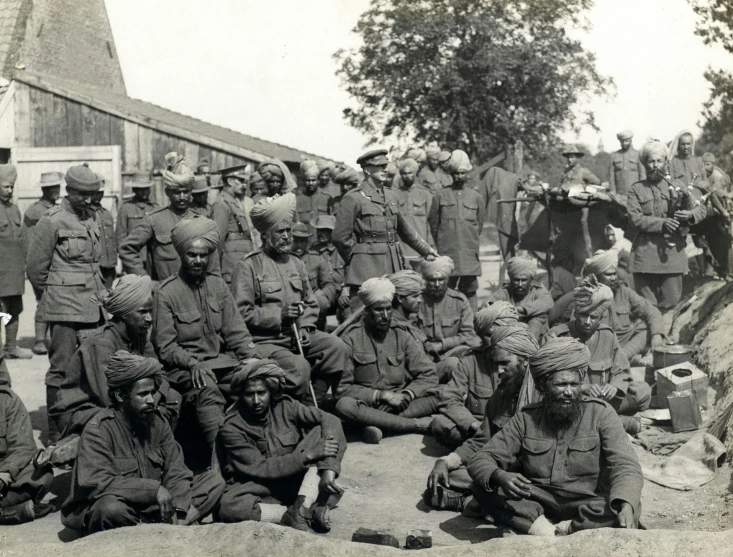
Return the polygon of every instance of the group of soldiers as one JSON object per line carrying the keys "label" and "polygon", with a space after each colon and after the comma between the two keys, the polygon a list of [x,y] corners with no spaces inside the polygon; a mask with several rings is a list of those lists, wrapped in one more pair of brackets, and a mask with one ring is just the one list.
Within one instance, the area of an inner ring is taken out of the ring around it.
{"label": "group of soldiers", "polygon": [[[534,259],[520,255],[506,259],[509,281],[478,308],[479,239],[488,209],[488,195],[470,182],[471,161],[464,151],[414,150],[395,167],[383,149],[367,152],[356,160],[362,171],[303,161],[299,185],[281,161],[221,169],[221,189],[213,206],[191,204],[197,185],[209,195],[210,167],[202,163],[196,176],[177,153],[168,154],[162,175],[169,206],[157,207],[149,201],[151,182],[142,175],[129,184],[134,196],[120,207],[115,231],[98,205],[103,180],[86,165],[70,167],[63,177],[66,195],[57,205],[61,176],[42,176],[44,214],[37,208],[23,219],[11,201],[15,176],[13,165],[0,166],[0,237],[4,266],[2,306],[12,319],[6,328],[5,358],[23,357],[10,333],[22,309],[17,306],[27,274],[39,300],[35,351],[42,352],[49,328],[49,369],[47,374],[48,446],[37,452],[27,412],[13,390],[3,361],[0,402],[0,522],[21,523],[54,511],[41,501],[51,488],[52,466],[73,466],[70,495],[61,508],[62,523],[84,534],[146,522],[195,524],[210,515],[222,522],[256,520],[279,523],[304,531],[327,532],[343,490],[337,483],[350,429],[365,443],[379,443],[384,434],[417,433],[433,435],[450,453],[436,461],[423,497],[434,508],[483,517],[532,535],[563,535],[594,527],[638,527],[643,476],[628,438],[642,428],[636,414],[650,406],[651,388],[630,377],[630,361],[664,340],[661,296],[672,290],[663,277],[653,282],[644,250],[655,248],[667,263],[682,251],[681,224],[698,223],[707,215],[706,203],[688,203],[669,213],[668,151],[660,142],[648,142],[637,156],[647,175],[627,190],[629,218],[640,231],[629,254],[639,295],[619,278],[619,250],[600,250],[584,262],[579,282],[563,293],[542,285]],[[116,260],[104,259],[108,245],[117,245],[123,275],[113,282]],[[589,174],[577,167],[578,154],[568,153],[568,173]],[[331,314],[341,323],[328,333]]]}

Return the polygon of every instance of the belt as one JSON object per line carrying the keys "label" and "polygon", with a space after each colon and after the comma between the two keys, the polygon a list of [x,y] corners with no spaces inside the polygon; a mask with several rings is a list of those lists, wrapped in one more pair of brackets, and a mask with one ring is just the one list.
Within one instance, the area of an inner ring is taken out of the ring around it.
{"label": "belt", "polygon": [[359,236],[357,238],[357,243],[361,244],[366,243],[395,243],[398,239],[397,235],[395,231],[392,231],[384,233],[372,233],[371,235]]}

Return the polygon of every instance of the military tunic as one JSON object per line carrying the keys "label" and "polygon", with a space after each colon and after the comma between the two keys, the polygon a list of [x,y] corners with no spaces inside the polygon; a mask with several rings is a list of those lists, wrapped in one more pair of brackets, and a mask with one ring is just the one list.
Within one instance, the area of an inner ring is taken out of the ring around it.
{"label": "military tunic", "polygon": [[23,215],[23,221],[22,225],[24,242],[24,250],[26,254],[32,241],[33,231],[36,225],[51,207],[56,205],[43,197],[28,207]]}
{"label": "military tunic", "polygon": [[[428,222],[428,215],[431,207],[433,195],[426,189],[416,183],[409,188],[403,187],[396,188],[393,190],[397,196],[399,209],[412,227],[422,239],[432,246],[434,243]],[[404,255],[411,259],[417,259],[421,257],[418,253],[402,241],[402,247]]]}
{"label": "military tunic", "polygon": [[473,312],[466,297],[461,293],[449,288],[441,300],[437,300],[425,295],[417,314],[416,324],[425,334],[428,341],[440,343],[441,347],[439,353],[444,355],[458,346],[477,347],[480,343],[473,327]]}
{"label": "military tunic", "polygon": [[22,296],[25,288],[25,277],[24,230],[21,225],[21,215],[18,207],[11,202],[7,203],[0,201],[0,262],[0,298]]}
{"label": "military tunic", "polygon": [[248,253],[254,250],[253,237],[253,228],[249,219],[249,212],[253,205],[251,198],[247,197],[240,201],[235,198],[229,191],[222,190],[212,208],[211,217],[217,224],[220,236],[219,251],[222,276],[227,283],[231,283],[231,278],[235,265]]}
{"label": "military tunic", "polygon": [[[118,248],[121,246],[130,234],[138,225],[142,223],[143,219],[161,208],[158,204],[150,201],[139,201],[132,199],[124,202],[118,211],[115,234]],[[143,264],[146,274],[150,274],[149,262],[147,252],[147,247],[143,246],[139,252],[139,256]]]}
{"label": "military tunic", "polygon": [[318,303],[321,316],[325,316],[331,306],[336,299],[339,289],[335,283],[327,261],[318,250],[310,249],[303,257],[302,259],[306,267],[309,283],[314,290],[314,295]]}
{"label": "military tunic", "polygon": [[640,161],[638,151],[630,147],[626,150],[618,150],[611,155],[611,160],[609,176],[609,183],[612,192],[621,195],[626,196],[632,185],[637,182],[646,178],[645,168]]}
{"label": "military tunic", "polygon": [[338,200],[342,195],[341,187],[337,184],[332,181],[328,185],[324,186],[319,184],[318,191],[326,194],[333,198],[334,200]]}
{"label": "military tunic", "polygon": [[117,264],[118,250],[114,226],[114,219],[111,213],[101,205],[97,206],[92,206],[96,214],[97,222],[100,232],[101,255],[100,260],[100,266],[102,274],[105,280],[105,286],[110,290],[115,276],[115,269]]}
{"label": "military tunic", "polygon": [[669,173],[672,179],[680,182],[686,186],[693,184],[693,180],[696,185],[706,180],[706,173],[704,169],[704,164],[701,157],[694,156],[690,156],[684,159],[674,155],[669,161]]}
{"label": "military tunic", "polygon": [[437,191],[445,187],[449,187],[453,182],[451,176],[439,168],[433,170],[427,165],[423,165],[417,173],[417,178],[420,182],[422,186],[431,192]]}
{"label": "military tunic", "polygon": [[207,202],[205,206],[195,205],[192,203],[190,207],[190,211],[197,215],[209,218],[211,217],[212,204],[208,203]]}
{"label": "military tunic", "polygon": [[553,307],[554,303],[551,295],[543,285],[535,284],[531,286],[525,298],[518,302],[515,301],[509,290],[508,283],[504,287],[497,290],[492,293],[489,298],[489,302],[502,301],[506,301],[511,303],[516,307],[524,308],[525,312],[524,315],[520,315],[520,320],[526,323],[534,336],[538,341],[547,330],[547,322],[548,314]]}
{"label": "military tunic", "polygon": [[301,193],[296,196],[296,204],[297,220],[311,227],[311,221],[317,217],[323,215],[334,215],[334,198],[320,189],[311,194],[305,192]]}

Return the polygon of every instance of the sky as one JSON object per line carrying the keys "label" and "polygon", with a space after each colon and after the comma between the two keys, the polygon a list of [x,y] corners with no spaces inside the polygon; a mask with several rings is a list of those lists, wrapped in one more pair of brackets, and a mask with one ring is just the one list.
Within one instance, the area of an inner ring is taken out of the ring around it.
{"label": "sky", "polygon": [[[359,39],[352,32],[360,14],[370,5],[367,0],[200,0],[105,0],[129,95],[247,134],[352,164],[363,151],[368,139],[345,122],[342,111],[353,102],[340,86],[333,54],[340,48],[358,47]],[[703,73],[707,66],[733,69],[733,57],[719,48],[706,47],[694,33],[695,17],[686,0],[597,0],[588,15],[593,30],[573,32],[596,57],[599,71],[615,80],[615,95],[589,101],[601,133],[585,128],[579,137],[568,135],[562,139],[583,142],[595,151],[601,139],[608,152],[617,149],[616,131],[632,127],[638,145],[648,136],[670,141],[681,128],[697,130],[702,104],[710,95]]]}

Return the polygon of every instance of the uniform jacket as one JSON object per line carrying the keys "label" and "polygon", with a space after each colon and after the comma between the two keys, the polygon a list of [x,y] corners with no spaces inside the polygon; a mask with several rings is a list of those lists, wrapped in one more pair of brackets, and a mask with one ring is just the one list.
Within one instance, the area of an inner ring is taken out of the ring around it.
{"label": "uniform jacket", "polygon": [[300,222],[310,226],[311,220],[321,215],[334,215],[334,197],[319,189],[312,194],[304,193],[299,193],[296,197],[296,209],[298,222]]}
{"label": "uniform jacket", "polygon": [[377,390],[408,390],[417,398],[438,384],[437,373],[434,365],[426,355],[422,346],[418,344],[405,326],[393,321],[385,339],[381,343],[372,337],[366,327],[364,321],[359,320],[346,329],[340,338],[348,345],[353,361],[353,371],[349,369],[344,370],[337,392],[337,398],[345,396],[370,403],[374,401]]}
{"label": "uniform jacket", "polygon": [[331,470],[340,475],[341,461],[347,445],[340,421],[332,415],[314,408],[305,406],[283,394],[278,400],[272,400],[269,412],[263,421],[257,421],[241,412],[236,406],[226,413],[217,441],[224,455],[222,474],[228,483],[275,480],[289,477],[306,471],[310,465],[305,460],[305,449],[299,446],[308,431],[316,427],[321,427],[321,438],[326,439],[329,435],[339,442],[339,455],[319,461],[316,465],[319,470]]}
{"label": "uniform jacket", "polygon": [[430,169],[428,165],[423,165],[417,173],[417,178],[423,186],[431,192],[434,192],[451,185],[453,181],[451,176],[439,168],[435,170]]}
{"label": "uniform jacket", "polygon": [[[397,197],[399,209],[408,222],[421,238],[429,244],[434,245],[432,235],[427,221],[433,197],[431,193],[425,188],[415,183],[410,188],[400,187],[393,190]],[[402,246],[405,256],[412,257],[417,257],[420,255],[402,241]]]}
{"label": "uniform jacket", "polygon": [[15,480],[21,471],[29,465],[37,450],[29,414],[22,401],[9,386],[0,385],[0,472],[7,473]]}
{"label": "uniform jacket", "polygon": [[319,183],[318,190],[319,192],[324,193],[337,200],[342,196],[341,187],[337,184],[333,182],[329,182],[329,184],[325,186],[321,186]]}
{"label": "uniform jacket", "polygon": [[565,170],[561,178],[561,184],[575,184],[598,185],[601,183],[600,179],[594,175],[591,171],[586,168],[576,164],[576,166],[569,170]]}
{"label": "uniform jacket", "polygon": [[473,328],[473,313],[469,303],[464,294],[449,288],[444,296],[439,302],[425,296],[417,314],[416,325],[425,333],[427,340],[442,343],[441,354],[459,345],[463,345],[476,347],[480,342]]}
{"label": "uniform jacket", "polygon": [[[111,406],[108,391],[105,369],[112,356],[119,350],[133,351],[123,321],[110,322],[88,334],[84,339],[70,360],[54,406],[49,410],[49,414],[57,419],[63,435],[80,434],[83,428],[98,411]],[[179,393],[171,388],[167,380],[163,378],[156,394],[159,413],[174,428],[180,411],[181,397]],[[157,359],[152,343],[148,342],[142,356]]]}
{"label": "uniform jacket", "polygon": [[314,290],[314,294],[318,303],[321,312],[326,312],[335,300],[340,289],[333,281],[333,275],[330,271],[328,261],[322,256],[318,250],[310,249],[304,255],[302,259],[306,267],[309,284]]}
{"label": "uniform jacket", "polygon": [[524,299],[518,303],[515,303],[510,292],[507,285],[493,292],[489,297],[489,301],[506,301],[511,303],[518,307],[523,307],[526,311],[526,320],[547,315],[549,311],[553,308],[554,303],[551,295],[543,285],[537,284],[533,284]]}
{"label": "uniform jacket", "polygon": [[23,231],[24,251],[27,257],[29,247],[32,240],[34,227],[46,213],[48,209],[54,206],[55,204],[43,198],[41,198],[28,207],[23,215],[23,220],[22,225]]}
{"label": "uniform jacket", "polygon": [[490,489],[489,480],[497,469],[506,470],[518,464],[521,473],[534,484],[547,489],[556,488],[561,496],[568,491],[580,495],[605,497],[611,504],[622,501],[630,504],[638,514],[643,483],[641,469],[631,444],[615,411],[605,401],[581,396],[582,413],[578,421],[567,430],[556,431],[547,421],[542,402],[524,406],[483,448],[478,450],[469,462],[468,471],[474,482],[485,489]]}
{"label": "uniform jacket", "polygon": [[[683,186],[680,182],[669,182],[664,179],[656,184],[646,181],[638,182],[632,185],[627,198],[627,210],[634,229],[630,266],[635,273],[664,274],[685,274],[688,270],[688,263],[685,251],[685,238],[677,231],[671,237],[663,233],[663,221],[670,216],[671,190],[672,185]],[[682,208],[692,211],[692,224],[697,224],[706,217],[707,213],[704,203],[694,207],[689,196],[688,203]],[[670,237],[674,245],[669,245]]]}
{"label": "uniform jacket", "polygon": [[153,341],[161,361],[171,369],[189,369],[189,363],[194,356],[200,361],[215,359],[226,352],[232,352],[240,360],[256,356],[252,338],[234,303],[232,295],[226,283],[218,276],[207,273],[204,281],[197,285],[188,282],[178,275],[170,277],[163,282],[155,298],[154,312]]}
{"label": "uniform jacket", "polygon": [[366,279],[393,273],[403,268],[403,261],[399,239],[424,257],[429,253],[430,247],[409,224],[405,216],[400,212],[396,195],[393,190],[377,186],[368,178],[360,186],[349,192],[343,197],[336,219],[336,223],[332,238],[335,246],[348,266],[345,284],[351,286],[360,286]]}
{"label": "uniform jacket", "polygon": [[611,160],[609,176],[609,180],[611,191],[620,195],[626,196],[632,184],[637,182],[646,178],[645,168],[640,161],[638,151],[630,147],[627,151],[618,150],[611,155]]}
{"label": "uniform jacket", "polygon": [[281,312],[282,308],[293,303],[303,302],[304,312],[297,321],[297,326],[301,328],[306,327],[314,331],[319,312],[319,306],[309,282],[306,267],[302,260],[294,254],[290,254],[284,263],[277,262],[263,252],[257,251],[250,254],[236,265],[232,280],[232,290],[237,309],[252,334],[254,342],[279,343],[289,347],[293,337],[289,327],[282,328]]}
{"label": "uniform jacket", "polygon": [[51,208],[36,226],[33,241],[30,248],[27,264],[28,278],[36,289],[44,291],[37,310],[37,316],[41,321],[58,322],[97,323],[102,316],[99,296],[105,291],[99,268],[101,254],[100,233],[92,210],[86,211],[81,217],[74,211],[67,200],[63,199],[60,204]]}
{"label": "uniform jacket", "polygon": [[114,225],[114,219],[111,213],[101,205],[94,208],[100,233],[101,254],[100,261],[100,267],[109,268],[114,268],[117,264],[118,249],[116,239]]}
{"label": "uniform jacket", "polygon": [[11,202],[7,203],[0,202],[0,262],[0,297],[23,295],[25,283],[25,254],[24,250],[25,242],[24,237],[25,231],[21,225],[21,215],[18,207]]}
{"label": "uniform jacket", "polygon": [[222,190],[212,208],[211,217],[217,224],[220,236],[219,251],[222,276],[227,283],[231,283],[231,276],[237,262],[248,253],[254,250],[253,237],[253,228],[249,219],[249,212],[253,205],[252,199],[246,196],[240,204],[227,190]]}
{"label": "uniform jacket", "polygon": [[314,244],[311,249],[317,251],[325,262],[329,272],[335,285],[340,288],[343,285],[345,277],[345,265],[343,259],[333,244]]}
{"label": "uniform jacket", "polygon": [[192,204],[190,208],[190,211],[195,214],[203,217],[210,218],[211,216],[212,204],[207,203],[206,206],[200,206]]}
{"label": "uniform jacket", "polygon": [[479,259],[479,239],[485,218],[485,200],[477,191],[467,186],[460,188],[452,186],[436,191],[434,195],[428,219],[432,235],[435,241],[438,253],[451,257],[455,264],[452,276],[481,276],[481,265]]}
{"label": "uniform jacket", "polygon": [[[122,205],[118,211],[115,231],[118,249],[137,226],[142,223],[143,219],[160,208],[159,204],[149,201],[142,202],[134,200],[127,200]],[[140,249],[139,255],[147,274],[150,274],[150,263],[148,259],[147,248],[145,246]]]}
{"label": "uniform jacket", "polygon": [[79,442],[77,457],[72,475],[71,491],[61,510],[62,524],[76,530],[83,530],[85,514],[96,501],[105,496],[112,495],[140,508],[147,508],[157,505],[157,493],[161,484],[169,491],[178,509],[187,511],[191,503],[191,490],[193,475],[184,463],[181,449],[175,440],[169,425],[157,415],[152,425],[149,441],[143,443],[134,433],[131,425],[120,410],[106,409],[99,412],[84,429]]}
{"label": "uniform jacket", "polygon": [[681,182],[686,186],[693,183],[693,176],[697,176],[694,182],[696,184],[706,180],[706,174],[704,168],[704,164],[701,157],[691,156],[684,159],[674,156],[669,162],[669,173],[672,179]]}

